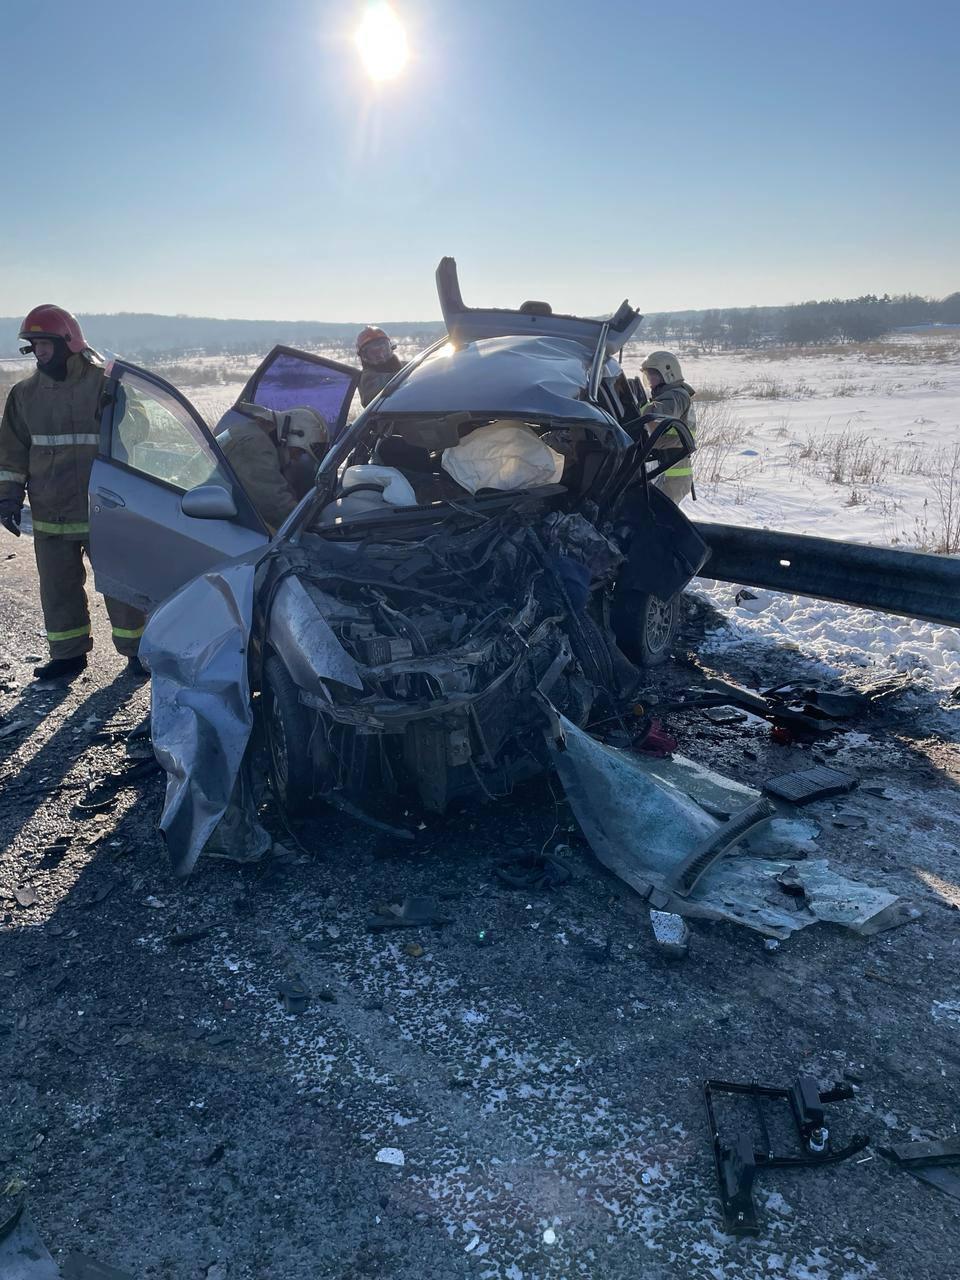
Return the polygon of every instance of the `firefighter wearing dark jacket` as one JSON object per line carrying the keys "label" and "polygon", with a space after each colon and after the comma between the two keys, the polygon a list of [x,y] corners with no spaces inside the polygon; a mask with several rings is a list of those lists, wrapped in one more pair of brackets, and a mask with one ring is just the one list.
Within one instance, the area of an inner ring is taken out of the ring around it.
{"label": "firefighter wearing dark jacket", "polygon": [[361,404],[364,408],[379,394],[404,365],[395,352],[395,344],[383,330],[375,326],[369,326],[359,333],[357,341],[357,353],[361,363],[361,374],[358,387]]}
{"label": "firefighter wearing dark jacket", "polygon": [[[24,320],[19,335],[38,362],[36,372],[10,389],[0,426],[0,524],[19,537],[22,505],[29,496],[41,601],[51,660],[33,671],[38,679],[69,679],[85,668],[92,638],[86,593],[83,557],[89,541],[88,482],[99,443],[99,407],[104,375],[101,359],[87,345],[75,316],[57,306],[45,305],[34,308]],[[141,613],[117,601],[105,599],[116,649],[128,658],[132,673],[145,674],[137,655],[145,620]]]}
{"label": "firefighter wearing dark jacket", "polygon": [[[684,423],[696,437],[696,412],[691,400],[696,391],[683,380],[678,358],[673,353],[661,350],[650,353],[641,365],[649,390],[649,402],[642,406],[642,413],[659,418],[675,418]],[[684,456],[658,478],[656,485],[678,505],[692,491],[693,481],[692,458]],[[665,433],[658,446],[658,453],[665,458],[683,448],[675,430]]]}
{"label": "firefighter wearing dark jacket", "polygon": [[216,430],[216,439],[242,487],[270,532],[274,533],[292,512],[315,479],[318,463],[325,454],[330,438],[323,415],[309,407],[301,406],[285,410],[273,410],[248,402],[241,402],[222,419]]}

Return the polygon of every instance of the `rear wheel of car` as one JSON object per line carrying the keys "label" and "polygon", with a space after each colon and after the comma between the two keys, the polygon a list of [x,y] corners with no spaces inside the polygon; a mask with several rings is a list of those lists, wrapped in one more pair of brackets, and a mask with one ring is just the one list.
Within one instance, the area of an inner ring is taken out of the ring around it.
{"label": "rear wheel of car", "polygon": [[678,595],[665,602],[652,594],[630,591],[617,598],[613,618],[614,631],[620,648],[637,666],[652,667],[663,664],[669,656],[678,631],[680,608]]}
{"label": "rear wheel of car", "polygon": [[310,726],[307,711],[300,702],[298,689],[280,658],[273,654],[265,663],[263,684],[265,737],[268,750],[271,784],[276,800],[288,815],[297,816],[309,809],[312,790],[312,764],[308,749]]}

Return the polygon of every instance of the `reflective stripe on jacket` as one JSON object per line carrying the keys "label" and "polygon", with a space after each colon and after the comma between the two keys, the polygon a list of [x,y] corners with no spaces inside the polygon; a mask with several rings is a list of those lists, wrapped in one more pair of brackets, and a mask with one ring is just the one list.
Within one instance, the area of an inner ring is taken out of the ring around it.
{"label": "reflective stripe on jacket", "polygon": [[[696,440],[696,412],[691,400],[695,391],[686,382],[681,381],[660,386],[654,398],[642,407],[642,412],[669,418],[677,418],[685,424]],[[665,474],[674,478],[691,477],[693,472],[691,456],[686,456],[676,466],[669,468]],[[675,429],[665,433],[658,444],[658,450],[667,453],[682,447]]]}
{"label": "reflective stripe on jacket", "polygon": [[34,529],[40,533],[77,537],[88,532],[88,487],[91,468],[99,447],[98,411],[105,371],[82,354],[73,354],[68,358],[66,379],[59,383],[37,372],[10,389],[0,426],[0,499],[24,500],[25,492],[29,497]]}

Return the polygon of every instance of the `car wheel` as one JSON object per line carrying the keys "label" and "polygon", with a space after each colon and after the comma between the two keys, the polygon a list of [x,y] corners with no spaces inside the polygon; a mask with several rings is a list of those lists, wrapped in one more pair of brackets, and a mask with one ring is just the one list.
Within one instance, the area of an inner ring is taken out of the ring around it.
{"label": "car wheel", "polygon": [[679,597],[675,596],[665,602],[651,594],[632,591],[624,594],[616,603],[613,619],[614,630],[619,647],[636,664],[645,667],[653,667],[663,664],[669,656],[676,636],[679,622]]}
{"label": "car wheel", "polygon": [[308,749],[310,726],[307,712],[299,700],[299,691],[280,658],[273,654],[265,663],[263,686],[265,738],[269,756],[270,779],[275,798],[288,815],[297,816],[309,809],[313,786],[312,765]]}

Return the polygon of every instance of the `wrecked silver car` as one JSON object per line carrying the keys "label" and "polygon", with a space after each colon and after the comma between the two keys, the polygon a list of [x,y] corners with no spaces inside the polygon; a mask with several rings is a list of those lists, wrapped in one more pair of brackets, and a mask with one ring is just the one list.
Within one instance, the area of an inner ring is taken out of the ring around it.
{"label": "wrecked silver car", "polygon": [[672,637],[678,593],[703,564],[707,549],[680,511],[653,487],[656,441],[672,426],[693,447],[681,423],[643,424],[636,386],[625,378],[615,356],[642,319],[626,302],[607,321],[555,315],[542,303],[525,304],[519,311],[471,309],[463,304],[452,259],[438,268],[438,288],[448,335],[407,366],[352,425],[345,425],[357,371],[311,355],[277,347],[251,379],[241,398],[275,410],[305,404],[323,411],[334,438],[311,491],[271,541],[200,415],[167,383],[119,361],[112,366],[101,453],[91,483],[93,559],[99,588],[151,609],[193,575],[201,575],[154,612],[142,648],[153,673],[153,741],[170,778],[163,825],[177,870],[188,871],[223,816],[235,787],[249,788],[240,768],[257,718],[267,745],[273,791],[284,810],[296,815],[331,800],[374,817],[397,797],[439,813],[456,797],[499,796],[550,762],[543,729],[560,713],[576,726],[622,705],[639,681],[638,665],[663,660]]}

